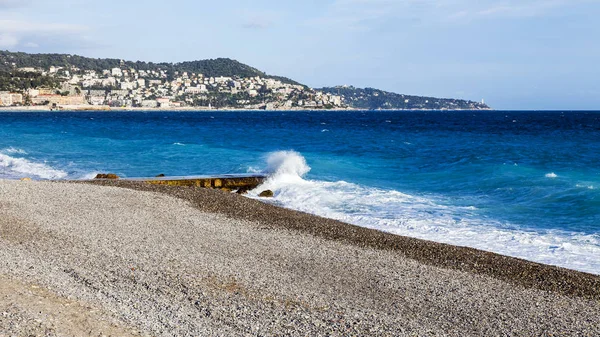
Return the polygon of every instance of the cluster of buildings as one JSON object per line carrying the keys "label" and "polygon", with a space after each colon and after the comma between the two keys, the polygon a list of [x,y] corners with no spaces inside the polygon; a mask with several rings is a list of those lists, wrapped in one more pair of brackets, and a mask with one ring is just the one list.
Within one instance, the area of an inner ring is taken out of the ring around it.
{"label": "cluster of buildings", "polygon": [[[116,68],[99,71],[57,67],[47,69],[19,68],[19,72],[37,72],[44,76],[53,76],[61,80],[61,86],[57,88],[34,88],[21,93],[1,93],[2,105],[27,105],[78,106],[82,105],[95,106],[157,108],[192,107],[215,108],[265,109],[269,110],[282,109],[300,109],[339,108],[343,107],[342,97],[314,90],[301,85],[286,83],[276,79],[257,76],[244,78],[238,77],[209,77],[199,73],[189,72],[168,72],[160,69],[150,70],[139,70],[122,66]],[[21,95],[21,100],[17,99],[17,95]],[[16,96],[9,99],[10,94]]]}
{"label": "cluster of buildings", "polygon": [[23,100],[23,95],[20,93],[13,93],[6,91],[0,91],[0,106],[14,106],[23,105],[24,101]]}

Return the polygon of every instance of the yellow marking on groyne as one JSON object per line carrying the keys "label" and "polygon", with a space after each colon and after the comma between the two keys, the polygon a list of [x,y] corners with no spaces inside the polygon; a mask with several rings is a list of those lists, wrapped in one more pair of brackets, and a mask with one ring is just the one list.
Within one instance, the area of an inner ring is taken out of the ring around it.
{"label": "yellow marking on groyne", "polygon": [[[256,188],[265,181],[266,176],[260,175],[224,175],[220,176],[194,176],[172,177],[164,177],[132,178],[116,178],[121,181],[138,181],[158,185],[180,186],[189,187],[198,187],[218,189],[232,191],[236,190],[243,192]],[[98,175],[97,179],[105,179],[109,176],[112,177],[115,175],[109,174]]]}

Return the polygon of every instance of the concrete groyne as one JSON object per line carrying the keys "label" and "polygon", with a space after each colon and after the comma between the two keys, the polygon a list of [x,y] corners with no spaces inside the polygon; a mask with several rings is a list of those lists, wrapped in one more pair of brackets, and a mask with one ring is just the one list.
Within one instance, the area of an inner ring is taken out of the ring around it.
{"label": "concrete groyne", "polygon": [[233,174],[209,176],[204,175],[198,176],[178,176],[168,177],[162,175],[155,177],[121,178],[113,174],[100,174],[93,180],[115,180],[126,181],[145,182],[150,184],[161,185],[196,187],[219,189],[227,191],[235,191],[242,193],[253,189],[257,187],[265,181],[266,176],[258,174]]}

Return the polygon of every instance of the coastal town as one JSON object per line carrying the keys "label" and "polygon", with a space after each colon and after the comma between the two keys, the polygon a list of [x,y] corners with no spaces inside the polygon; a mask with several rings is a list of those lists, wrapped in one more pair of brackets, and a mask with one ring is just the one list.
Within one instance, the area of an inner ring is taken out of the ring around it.
{"label": "coastal town", "polygon": [[74,66],[67,67],[51,66],[47,69],[32,67],[15,68],[14,73],[24,76],[32,75],[55,79],[56,85],[30,88],[20,91],[0,91],[0,106],[30,106],[59,108],[144,108],[149,109],[158,108],[167,109],[191,107],[206,109],[258,109],[275,110],[344,108],[341,97],[311,89],[303,85],[286,83],[276,79],[257,76],[251,77],[209,77],[200,73],[175,71],[171,73],[159,68],[152,70],[139,70],[127,67],[122,60],[121,66],[100,71],[80,69]]}
{"label": "coastal town", "polygon": [[184,109],[195,110],[226,109],[247,110],[465,110],[490,110],[489,106],[482,102],[453,98],[440,98],[401,94],[372,88],[359,88],[349,85],[318,88],[312,88],[285,77],[271,75],[243,63],[227,58],[222,58],[172,63],[159,63],[103,58],[92,58],[67,54],[32,54],[0,50],[0,106],[4,109],[51,110],[141,110],[154,109],[175,110]]}

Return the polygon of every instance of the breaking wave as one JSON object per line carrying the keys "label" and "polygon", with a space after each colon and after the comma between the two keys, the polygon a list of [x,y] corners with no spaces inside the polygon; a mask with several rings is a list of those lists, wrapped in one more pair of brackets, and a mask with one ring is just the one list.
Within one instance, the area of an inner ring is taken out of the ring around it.
{"label": "breaking wave", "polygon": [[[64,179],[68,174],[64,171],[55,169],[43,163],[36,163],[23,158],[10,157],[9,155],[0,153],[0,178],[9,179],[16,179],[26,177],[38,179]],[[12,152],[5,150],[4,152],[24,154],[26,152]]]}
{"label": "breaking wave", "polygon": [[369,228],[385,231],[390,233],[485,250],[547,264],[555,265],[592,273],[600,274],[600,236],[564,231],[540,231],[519,229],[515,226],[487,218],[479,213],[476,207],[449,206],[436,202],[435,197],[409,195],[398,191],[369,187],[342,181],[332,182],[304,179],[304,177],[310,170],[305,158],[295,151],[282,151],[269,154],[267,158],[267,168],[263,172],[269,175],[266,181],[248,195],[254,198],[262,191],[269,189],[274,192],[274,199],[263,199],[281,206]]}

